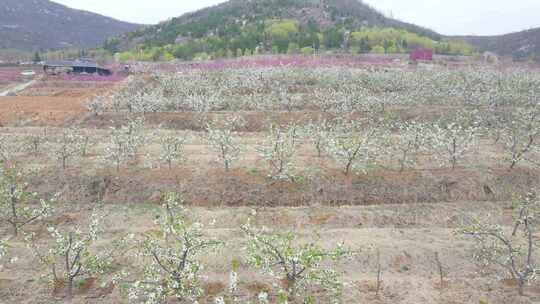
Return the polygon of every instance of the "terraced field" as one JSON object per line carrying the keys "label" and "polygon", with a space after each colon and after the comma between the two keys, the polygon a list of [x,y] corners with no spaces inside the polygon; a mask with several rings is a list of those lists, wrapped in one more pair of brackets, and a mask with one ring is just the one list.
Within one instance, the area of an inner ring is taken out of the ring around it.
{"label": "terraced field", "polygon": [[[239,303],[532,303],[540,301],[540,289],[534,275],[528,275],[520,296],[518,282],[508,270],[509,260],[496,238],[485,242],[470,230],[490,227],[521,248],[527,248],[527,235],[532,243],[529,265],[537,267],[539,240],[535,216],[540,208],[536,192],[540,179],[540,109],[540,73],[536,69],[492,67],[481,65],[448,68],[444,65],[421,67],[393,63],[353,66],[326,63],[316,66],[203,66],[145,66],[126,79],[108,82],[44,79],[20,92],[18,96],[0,97],[0,158],[2,162],[0,189],[10,181],[8,172],[18,172],[21,192],[32,194],[25,206],[39,210],[40,197],[54,210],[23,226],[16,237],[8,223],[0,227],[5,253],[0,271],[0,302],[15,303]],[[92,237],[84,240],[87,256],[98,259],[72,281],[63,276],[65,246],[41,261],[35,254],[62,242],[59,235],[78,236],[88,232]],[[175,265],[190,236],[192,241],[213,240],[188,262],[195,268],[176,270],[187,276],[183,282],[158,263],[166,260]],[[295,267],[304,267],[294,288],[281,267],[280,253]],[[522,228],[512,234],[524,203],[529,207],[531,234]],[[526,251],[514,251],[518,269],[527,269]],[[98,229],[91,225],[94,211],[102,215]],[[0,191],[4,202],[10,191]]]}

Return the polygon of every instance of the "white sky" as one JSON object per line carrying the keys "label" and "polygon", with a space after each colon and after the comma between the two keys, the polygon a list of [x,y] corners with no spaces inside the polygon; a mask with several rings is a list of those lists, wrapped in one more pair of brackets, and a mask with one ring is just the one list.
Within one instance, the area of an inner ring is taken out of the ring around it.
{"label": "white sky", "polygon": [[[493,35],[519,31],[535,27],[540,27],[540,0],[397,0],[363,0],[387,15],[422,26],[430,28],[442,34],[453,35],[465,35],[469,34],[482,35]],[[52,0],[72,7],[95,12],[126,21],[151,24],[208,6],[223,2],[223,0]]]}

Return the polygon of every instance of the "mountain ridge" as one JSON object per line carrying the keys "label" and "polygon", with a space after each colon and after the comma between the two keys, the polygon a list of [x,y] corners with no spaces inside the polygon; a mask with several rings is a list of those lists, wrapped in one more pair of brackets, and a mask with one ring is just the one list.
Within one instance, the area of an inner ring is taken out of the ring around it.
{"label": "mountain ridge", "polygon": [[68,48],[91,48],[101,46],[108,37],[117,35],[135,30],[142,25],[120,21],[113,18],[82,10],[77,10],[49,0],[2,0],[2,6],[0,6],[0,49],[42,50]]}
{"label": "mountain ridge", "polygon": [[[336,15],[349,11],[349,17],[361,18],[360,23],[370,26],[379,26],[400,27],[437,39],[443,36],[433,31],[424,27],[386,17],[369,5],[357,0],[229,0],[229,1],[184,14],[178,17],[174,17],[157,24],[143,27],[133,33],[128,34],[129,38],[138,37],[145,38],[144,36],[161,32],[168,27],[179,27],[202,21],[210,23],[207,19],[216,14],[230,17],[221,18],[220,22],[213,22],[216,24],[208,24],[217,27],[225,23],[223,19],[238,18],[244,18],[248,20],[255,20],[262,17],[266,19],[295,19],[305,24],[311,19],[319,19],[317,23],[323,27],[335,23],[336,16],[326,15],[323,6],[327,9],[333,10]],[[173,37],[164,37],[162,43],[174,43]],[[200,32],[195,32],[196,36],[202,36]],[[293,7],[298,10],[285,9]],[[270,12],[270,8],[277,8]],[[182,35],[181,28],[179,35]]]}
{"label": "mountain ridge", "polygon": [[526,60],[532,60],[540,63],[540,27],[530,29],[501,35],[479,36],[455,36],[456,38],[464,40],[478,48],[481,51],[488,51],[493,52],[501,56],[511,57],[515,60],[523,61]]}

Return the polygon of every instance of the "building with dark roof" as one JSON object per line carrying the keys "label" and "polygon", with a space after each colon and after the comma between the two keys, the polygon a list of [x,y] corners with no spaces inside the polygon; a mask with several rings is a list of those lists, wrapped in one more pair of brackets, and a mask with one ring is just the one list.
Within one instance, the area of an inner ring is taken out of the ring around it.
{"label": "building with dark roof", "polygon": [[112,74],[111,70],[104,68],[100,66],[94,61],[87,59],[79,59],[74,61],[64,60],[58,60],[46,61],[43,66],[44,72],[47,74],[57,74],[61,73],[76,74],[97,74],[105,76],[108,76]]}

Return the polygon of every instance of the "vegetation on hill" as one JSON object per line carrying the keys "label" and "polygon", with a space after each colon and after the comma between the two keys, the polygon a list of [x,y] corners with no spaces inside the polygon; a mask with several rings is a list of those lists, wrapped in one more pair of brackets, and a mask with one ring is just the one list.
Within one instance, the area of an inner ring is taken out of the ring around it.
{"label": "vegetation on hill", "polygon": [[356,53],[395,53],[406,52],[413,47],[429,47],[441,54],[470,54],[474,51],[468,44],[458,41],[443,40],[438,34],[423,28],[388,18],[358,0],[258,0],[249,2],[234,0],[173,19],[155,26],[146,27],[119,37],[110,38],[105,44],[105,48],[113,52],[124,50],[121,59],[158,60],[177,58],[190,60],[239,56],[260,53],[289,54],[309,54],[323,50],[345,50]]}

